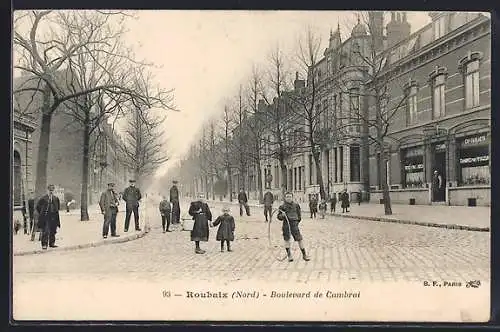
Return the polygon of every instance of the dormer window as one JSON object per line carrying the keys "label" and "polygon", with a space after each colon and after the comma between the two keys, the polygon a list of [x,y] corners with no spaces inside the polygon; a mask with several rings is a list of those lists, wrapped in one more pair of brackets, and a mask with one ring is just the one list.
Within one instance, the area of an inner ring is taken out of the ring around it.
{"label": "dormer window", "polygon": [[434,36],[435,40],[439,39],[440,38],[446,34],[446,16],[444,15],[435,20],[434,23]]}

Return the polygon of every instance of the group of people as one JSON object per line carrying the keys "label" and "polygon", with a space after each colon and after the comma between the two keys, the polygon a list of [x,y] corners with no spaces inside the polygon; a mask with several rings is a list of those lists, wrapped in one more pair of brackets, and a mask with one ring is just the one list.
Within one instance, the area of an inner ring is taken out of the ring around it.
{"label": "group of people", "polygon": [[[320,218],[324,219],[328,209],[327,205],[327,201],[324,199],[318,202],[318,198],[317,194],[312,194],[309,201],[310,215],[311,218],[316,218],[319,210]],[[349,212],[350,202],[349,194],[345,188],[343,191],[338,194],[338,199],[341,203],[342,213]],[[336,212],[337,198],[337,194],[333,193],[329,199],[330,207],[330,213],[332,214]],[[357,202],[360,202],[359,197]]]}

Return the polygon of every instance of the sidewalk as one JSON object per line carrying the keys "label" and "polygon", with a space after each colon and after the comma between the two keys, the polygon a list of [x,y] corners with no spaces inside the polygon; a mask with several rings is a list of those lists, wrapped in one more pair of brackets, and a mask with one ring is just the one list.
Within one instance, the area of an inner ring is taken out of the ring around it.
{"label": "sidewalk", "polygon": [[89,207],[89,221],[80,221],[80,209],[71,210],[69,214],[64,210],[60,210],[61,228],[57,230],[56,239],[56,244],[59,248],[50,248],[42,251],[39,239],[39,233],[36,234],[35,241],[30,241],[31,235],[24,235],[22,228],[16,236],[14,233],[12,244],[14,256],[19,256],[58,251],[65,251],[99,246],[109,244],[126,242],[143,237],[148,232],[144,224],[143,212],[141,211],[140,221],[142,230],[141,232],[135,232],[133,224],[133,215],[131,218],[131,226],[127,234],[123,232],[125,214],[124,207],[120,207],[117,217],[117,233],[121,236],[116,238],[110,237],[110,232],[107,239],[102,238],[103,217],[98,206],[94,205]]}
{"label": "sidewalk", "polygon": [[[341,210],[339,202],[336,207],[336,212],[334,216],[349,218],[417,225],[431,227],[436,227],[474,231],[490,231],[490,207],[480,207],[421,205],[414,205],[392,204],[392,215],[385,216],[383,205],[372,203],[352,204],[349,209],[350,213],[339,213]],[[300,203],[302,212],[308,217],[309,211],[308,203]],[[255,202],[249,202],[250,206],[261,208],[263,206]],[[327,217],[331,216],[329,203]],[[279,204],[275,203],[273,207],[277,208]],[[229,204],[238,205],[237,201]],[[217,201],[213,201],[214,204],[222,202]]]}

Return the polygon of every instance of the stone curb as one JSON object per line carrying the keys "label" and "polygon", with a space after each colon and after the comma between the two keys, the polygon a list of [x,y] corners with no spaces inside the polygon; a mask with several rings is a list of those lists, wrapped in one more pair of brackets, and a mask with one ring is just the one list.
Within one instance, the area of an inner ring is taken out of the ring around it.
{"label": "stone curb", "polygon": [[48,253],[52,252],[71,251],[80,249],[84,249],[93,247],[97,247],[107,245],[127,242],[131,241],[136,240],[145,236],[150,230],[149,228],[145,228],[144,230],[138,233],[126,236],[127,237],[111,238],[107,239],[109,240],[104,240],[83,244],[63,247],[53,248],[49,250],[38,249],[34,250],[26,251],[21,251],[13,254],[13,256],[23,256]]}
{"label": "stone curb", "polygon": [[[490,232],[490,227],[479,227],[463,225],[451,224],[445,224],[430,222],[423,222],[407,220],[380,217],[362,216],[347,214],[342,214],[336,213],[332,215],[335,216],[348,218],[355,219],[369,220],[373,221],[394,223],[414,225],[428,227],[442,228],[449,229],[470,231],[483,232]],[[238,205],[238,203],[232,202],[208,201],[214,204],[218,203],[221,204],[227,203],[235,205]],[[254,207],[262,207],[261,205],[249,204],[249,206]],[[310,212],[305,210],[302,212]]]}

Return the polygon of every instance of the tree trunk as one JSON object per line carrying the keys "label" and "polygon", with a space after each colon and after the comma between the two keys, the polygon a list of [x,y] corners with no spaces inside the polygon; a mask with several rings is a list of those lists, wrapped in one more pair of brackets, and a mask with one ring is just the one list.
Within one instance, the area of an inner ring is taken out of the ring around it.
{"label": "tree trunk", "polygon": [[47,190],[47,168],[49,151],[51,127],[52,113],[46,114],[43,112],[40,129],[40,134],[38,150],[36,179],[36,183],[35,187],[36,197],[39,198],[45,194]]}
{"label": "tree trunk", "polygon": [[230,202],[233,202],[232,181],[231,171],[230,167],[227,167],[228,181],[229,198]]}
{"label": "tree trunk", "polygon": [[81,221],[89,221],[88,206],[88,190],[89,168],[89,155],[90,131],[89,124],[87,120],[89,120],[87,115],[84,125],[83,136],[83,151],[82,168],[81,191],[81,202],[80,206],[81,212]]}
{"label": "tree trunk", "polygon": [[382,191],[384,206],[385,215],[392,215],[392,210],[389,190],[389,186],[387,184],[387,167],[384,148],[380,149],[381,153],[381,157],[379,159],[380,179],[381,183]]}
{"label": "tree trunk", "polygon": [[257,169],[258,187],[258,195],[259,203],[263,204],[263,193],[262,174],[262,170],[260,166],[260,157],[257,163]]}
{"label": "tree trunk", "polygon": [[287,191],[287,168],[285,162],[282,160],[280,160],[281,176],[281,191],[282,199],[284,199],[285,195],[285,194]]}
{"label": "tree trunk", "polygon": [[321,199],[326,199],[326,194],[322,173],[320,157],[320,153],[316,152],[313,151],[313,158],[315,162],[317,182],[320,188],[320,195]]}

